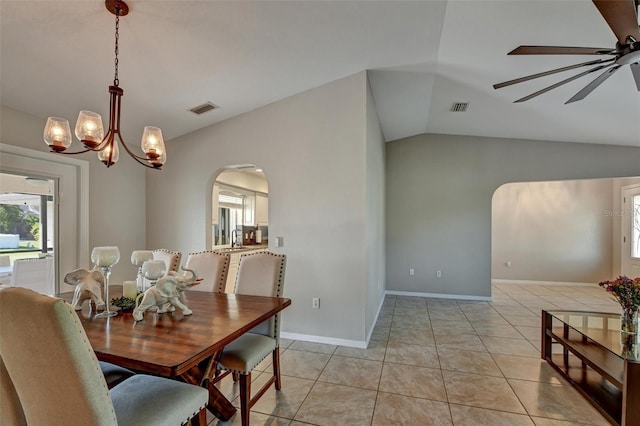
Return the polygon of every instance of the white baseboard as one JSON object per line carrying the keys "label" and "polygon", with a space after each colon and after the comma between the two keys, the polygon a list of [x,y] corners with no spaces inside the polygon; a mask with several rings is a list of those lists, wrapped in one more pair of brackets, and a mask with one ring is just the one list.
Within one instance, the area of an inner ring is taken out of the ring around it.
{"label": "white baseboard", "polygon": [[477,296],[471,295],[444,294],[436,293],[409,292],[403,291],[397,291],[387,290],[386,294],[390,295],[407,296],[420,297],[437,298],[448,299],[467,300],[488,301],[492,301],[492,297]]}
{"label": "white baseboard", "polygon": [[365,341],[353,340],[334,338],[322,336],[301,334],[297,333],[281,332],[280,337],[286,339],[304,341],[308,342],[328,344],[335,345],[358,348],[362,348],[363,349],[367,347],[367,342]]}
{"label": "white baseboard", "polygon": [[527,285],[549,285],[580,286],[598,286],[598,283],[574,282],[546,281],[524,280],[493,279],[492,279],[492,284],[504,284]]}
{"label": "white baseboard", "polygon": [[373,322],[373,325],[368,333],[366,337],[366,344],[368,347],[368,343],[369,343],[376,324],[380,313],[384,303],[384,297],[382,297],[379,304],[378,309]]}
{"label": "white baseboard", "polygon": [[367,336],[365,341],[334,338],[322,336],[301,334],[297,333],[283,332],[280,333],[280,337],[292,340],[296,340],[317,343],[336,345],[364,349],[368,347],[368,342],[369,342],[380,313],[384,302],[384,298],[382,298],[379,305],[372,327]]}

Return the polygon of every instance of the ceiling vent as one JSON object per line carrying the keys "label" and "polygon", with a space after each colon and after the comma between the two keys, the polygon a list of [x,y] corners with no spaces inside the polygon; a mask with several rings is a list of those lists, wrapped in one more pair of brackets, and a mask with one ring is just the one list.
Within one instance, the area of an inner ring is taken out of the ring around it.
{"label": "ceiling vent", "polygon": [[219,108],[218,106],[210,102],[208,102],[190,109],[190,111],[198,115],[200,115],[209,111]]}
{"label": "ceiling vent", "polygon": [[450,110],[452,112],[465,112],[468,106],[468,103],[464,102],[457,102],[453,104]]}

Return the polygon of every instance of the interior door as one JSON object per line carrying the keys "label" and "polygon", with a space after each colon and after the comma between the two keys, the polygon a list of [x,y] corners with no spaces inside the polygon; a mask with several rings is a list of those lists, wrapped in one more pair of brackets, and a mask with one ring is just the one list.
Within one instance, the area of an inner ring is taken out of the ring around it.
{"label": "interior door", "polygon": [[640,186],[630,186],[622,189],[622,252],[622,274],[632,278],[636,277],[640,277]]}

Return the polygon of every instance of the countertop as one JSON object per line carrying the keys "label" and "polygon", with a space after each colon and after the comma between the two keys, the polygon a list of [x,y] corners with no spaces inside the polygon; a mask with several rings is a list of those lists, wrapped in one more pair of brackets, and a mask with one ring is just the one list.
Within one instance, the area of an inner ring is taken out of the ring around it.
{"label": "countertop", "polygon": [[212,250],[222,253],[240,253],[249,251],[262,250],[268,250],[268,244],[252,244],[250,245],[245,245],[241,247],[225,247],[215,248]]}

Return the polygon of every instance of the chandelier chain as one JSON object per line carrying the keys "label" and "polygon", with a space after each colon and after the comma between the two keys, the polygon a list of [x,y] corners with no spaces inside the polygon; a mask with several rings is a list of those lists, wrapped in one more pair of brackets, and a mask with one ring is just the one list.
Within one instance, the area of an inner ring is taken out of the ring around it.
{"label": "chandelier chain", "polygon": [[118,65],[119,59],[118,61],[119,47],[119,9],[116,9],[115,33],[115,53],[114,66],[115,70],[114,79],[114,85],[119,87],[118,69]]}

